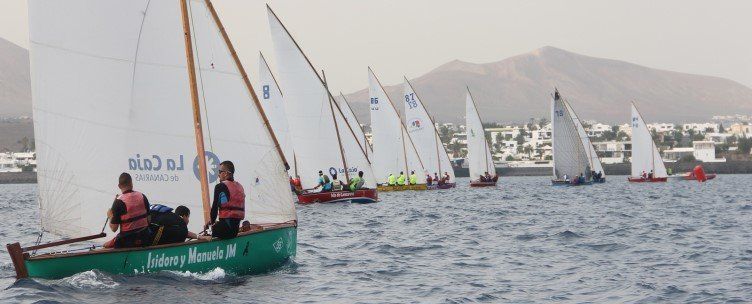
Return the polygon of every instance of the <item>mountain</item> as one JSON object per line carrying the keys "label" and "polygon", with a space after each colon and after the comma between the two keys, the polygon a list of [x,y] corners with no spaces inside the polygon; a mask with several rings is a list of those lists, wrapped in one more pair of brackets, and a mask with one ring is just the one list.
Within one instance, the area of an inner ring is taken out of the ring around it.
{"label": "mountain", "polygon": [[29,56],[27,50],[1,38],[0,39],[0,117],[31,116],[32,109],[31,102],[30,74],[29,63]]}
{"label": "mountain", "polygon": [[[752,114],[752,89],[728,79],[660,70],[621,61],[584,56],[553,47],[547,46],[531,52],[496,62],[481,64],[471,63],[455,60],[442,65],[422,76],[410,80],[431,114],[437,121],[464,122],[465,85],[469,86],[484,122],[525,122],[530,118],[550,117],[550,95],[556,86],[582,119],[613,123],[627,123],[630,115],[629,101],[635,101],[642,114],[648,122],[674,122],[707,121],[715,114]],[[369,122],[367,89],[346,95],[362,123]],[[403,109],[403,83],[385,87],[399,109]]]}

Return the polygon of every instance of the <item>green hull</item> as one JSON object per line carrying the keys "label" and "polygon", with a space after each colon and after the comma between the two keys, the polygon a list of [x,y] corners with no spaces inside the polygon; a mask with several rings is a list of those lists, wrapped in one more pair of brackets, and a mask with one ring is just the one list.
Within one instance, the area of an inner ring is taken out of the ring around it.
{"label": "green hull", "polygon": [[240,235],[234,239],[226,240],[198,241],[144,248],[132,249],[101,250],[82,253],[49,255],[49,254],[26,258],[25,263],[29,277],[56,279],[70,276],[77,273],[95,269],[109,273],[131,275],[169,270],[199,273],[210,271],[218,267],[230,273],[240,275],[264,273],[276,268],[295,256],[297,241],[296,227],[284,227]]}
{"label": "green hull", "polygon": [[397,185],[393,186],[385,185],[379,185],[377,186],[377,190],[381,192],[401,191],[412,190],[427,190],[427,185],[425,184],[417,184],[415,185]]}

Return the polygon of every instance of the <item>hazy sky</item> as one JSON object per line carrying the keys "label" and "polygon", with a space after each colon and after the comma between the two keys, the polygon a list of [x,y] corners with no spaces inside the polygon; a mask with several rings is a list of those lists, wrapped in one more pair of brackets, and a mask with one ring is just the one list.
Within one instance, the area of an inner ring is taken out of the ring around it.
{"label": "hazy sky", "polygon": [[[685,0],[570,0],[564,1],[512,0],[478,1],[395,0],[304,0],[297,1],[213,0],[248,70],[257,75],[257,51],[264,51],[274,70],[274,60],[264,3],[269,3],[318,69],[325,68],[333,91],[341,89],[346,93],[367,87],[367,66],[372,66],[384,84],[400,83],[404,74],[409,78],[417,77],[444,63],[455,59],[479,63],[496,61],[548,45],[591,56],[623,60],[655,68],[729,78],[752,87],[752,0],[701,1]],[[0,36],[24,47],[28,47],[26,0],[0,0]]]}

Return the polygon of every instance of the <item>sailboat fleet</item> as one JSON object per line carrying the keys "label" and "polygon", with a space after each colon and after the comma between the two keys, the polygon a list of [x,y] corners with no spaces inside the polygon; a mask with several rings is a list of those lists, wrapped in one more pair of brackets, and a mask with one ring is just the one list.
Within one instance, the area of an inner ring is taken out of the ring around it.
{"label": "sailboat fleet", "polygon": [[[408,79],[404,79],[403,99],[394,103],[371,68],[367,70],[370,113],[371,143],[343,94],[335,99],[326,81],[271,8],[266,7],[277,66],[276,76],[261,53],[257,80],[252,84],[210,0],[89,2],[29,1],[32,79],[41,229],[71,239],[24,247],[17,243],[7,245],[18,277],[60,278],[91,269],[124,274],[135,274],[166,270],[202,272],[219,267],[237,274],[261,273],[275,268],[296,255],[297,223],[294,195],[300,204],[334,202],[375,203],[380,191],[449,189],[456,187],[455,172],[431,114]],[[220,161],[232,160],[238,169],[234,176],[249,190],[245,204],[251,226],[232,239],[200,240],[141,248],[68,250],[38,253],[38,250],[106,237],[101,220],[109,206],[102,203],[112,198],[112,178],[122,172],[133,174],[137,187],[164,204],[182,204],[200,213],[204,221],[192,220],[188,228],[199,232],[209,217],[210,185],[217,182]],[[553,185],[587,185],[606,181],[603,167],[576,113],[557,90],[551,98]],[[498,177],[480,114],[469,88],[466,93],[467,155],[472,187],[496,187]],[[644,121],[633,102],[631,119],[633,153],[631,182],[665,182],[667,172]],[[327,180],[342,180],[338,188],[326,189]]]}

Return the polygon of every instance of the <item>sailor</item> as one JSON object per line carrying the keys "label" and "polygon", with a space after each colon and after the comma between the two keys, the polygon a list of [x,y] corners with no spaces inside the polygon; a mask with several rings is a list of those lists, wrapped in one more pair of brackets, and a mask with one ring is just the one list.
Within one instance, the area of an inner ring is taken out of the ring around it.
{"label": "sailor", "polygon": [[319,182],[317,186],[313,188],[314,190],[320,188],[322,188],[321,192],[330,192],[332,189],[332,185],[330,180],[328,176],[324,175],[322,171],[319,171]]}
{"label": "sailor", "polygon": [[406,179],[406,177],[403,171],[400,171],[400,175],[397,178],[397,185],[401,185],[399,186],[405,185]]}
{"label": "sailor", "polygon": [[568,175],[566,174],[563,175],[563,180],[568,181]]}
{"label": "sailor", "polygon": [[410,185],[416,185],[417,183],[417,176],[414,171],[411,171],[411,176],[410,174],[409,181]]}
{"label": "sailor", "polygon": [[133,190],[132,176],[127,173],[121,173],[119,177],[118,184],[121,194],[116,196],[115,200],[107,213],[109,220],[110,229],[114,232],[120,231],[114,238],[104,244],[104,248],[117,248],[140,247],[147,245],[150,237],[148,226],[147,212],[149,208],[149,204],[148,200],[144,194]]}
{"label": "sailor", "polygon": [[152,235],[150,245],[156,245],[178,243],[184,242],[186,238],[195,239],[199,238],[196,233],[190,232],[187,226],[189,222],[190,210],[184,206],[178,206],[173,212],[172,208],[162,205],[152,205],[149,211],[149,219]]}
{"label": "sailor", "polygon": [[443,178],[445,183],[449,183],[450,181],[450,175],[449,177],[448,172],[444,172],[444,176]]}
{"label": "sailor", "polygon": [[338,176],[335,172],[332,176],[331,183],[332,191],[342,191],[344,187],[344,184],[336,177]]}
{"label": "sailor", "polygon": [[349,189],[354,192],[355,191],[363,188],[364,181],[363,176],[363,171],[358,171],[358,176],[354,177],[350,180]]}
{"label": "sailor", "polygon": [[487,182],[487,180],[485,176],[486,175],[480,175],[479,180],[481,182]]}
{"label": "sailor", "polygon": [[492,181],[492,178],[490,174],[486,171],[485,174],[485,180],[488,182]]}
{"label": "sailor", "polygon": [[653,172],[652,168],[648,174],[648,178],[651,179],[654,177],[654,170]]}
{"label": "sailor", "polygon": [[301,178],[297,175],[296,174],[295,178],[291,178],[291,183],[292,191],[297,194],[298,194],[302,191],[302,187],[300,179]]}
{"label": "sailor", "polygon": [[234,180],[234,174],[235,170],[234,165],[231,161],[224,161],[220,163],[219,176],[220,183],[215,186],[214,193],[214,199],[210,215],[210,222],[205,225],[205,229],[211,226],[212,237],[224,239],[230,239],[237,236],[239,229],[240,223],[245,216],[245,192],[243,186],[238,182]]}
{"label": "sailor", "polygon": [[427,185],[430,185],[428,186],[432,185],[432,178],[430,174],[426,174],[426,179]]}
{"label": "sailor", "polygon": [[647,173],[643,170],[641,174],[641,176],[643,179],[647,179]]}
{"label": "sailor", "polygon": [[395,178],[394,174],[390,174],[388,178],[388,185],[391,186],[397,185],[396,184],[396,176]]}
{"label": "sailor", "polygon": [[434,174],[434,179],[432,179],[438,183],[436,184],[442,185],[444,183],[443,180],[440,180],[436,172]]}

